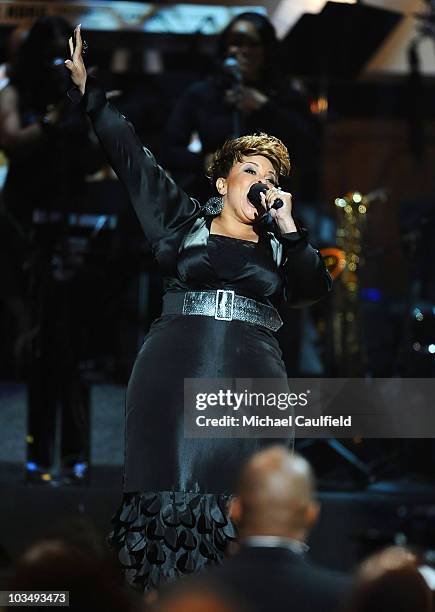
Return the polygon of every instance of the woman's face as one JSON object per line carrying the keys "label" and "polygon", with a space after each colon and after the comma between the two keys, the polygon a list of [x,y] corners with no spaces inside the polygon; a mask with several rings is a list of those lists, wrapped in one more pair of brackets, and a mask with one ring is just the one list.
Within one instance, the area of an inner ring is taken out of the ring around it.
{"label": "woman's face", "polygon": [[247,195],[252,185],[260,181],[270,187],[276,186],[278,182],[277,174],[270,160],[261,155],[253,155],[251,156],[244,156],[242,162],[235,162],[232,167],[227,178],[217,178],[216,185],[218,191],[224,198],[224,208],[240,221],[244,223],[251,223],[256,218],[257,214],[255,206],[249,202]]}
{"label": "woman's face", "polygon": [[259,77],[264,65],[264,50],[261,38],[254,25],[250,21],[241,20],[235,22],[228,35],[227,44],[226,57],[234,57],[238,63],[243,76],[246,80],[254,80]]}

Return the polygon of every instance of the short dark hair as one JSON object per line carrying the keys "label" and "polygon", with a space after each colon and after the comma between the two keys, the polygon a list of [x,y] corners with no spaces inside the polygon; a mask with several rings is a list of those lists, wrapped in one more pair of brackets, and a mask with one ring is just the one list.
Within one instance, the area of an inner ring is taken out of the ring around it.
{"label": "short dark hair", "polygon": [[282,141],[275,137],[262,133],[257,134],[242,136],[238,138],[227,140],[222,147],[215,152],[211,162],[207,170],[207,175],[214,186],[217,179],[221,177],[226,178],[235,162],[242,162],[243,157],[258,155],[266,157],[271,163],[277,174],[284,176],[289,174],[290,170],[290,161],[288,151]]}

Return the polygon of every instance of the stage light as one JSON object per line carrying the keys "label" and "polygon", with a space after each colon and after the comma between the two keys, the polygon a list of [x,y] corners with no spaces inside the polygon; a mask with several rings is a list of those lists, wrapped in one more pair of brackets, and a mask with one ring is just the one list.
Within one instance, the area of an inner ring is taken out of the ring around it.
{"label": "stage light", "polygon": [[416,320],[420,322],[423,321],[424,317],[424,316],[420,309],[419,308],[415,308],[413,312],[413,314]]}
{"label": "stage light", "polygon": [[382,299],[382,295],[381,291],[377,288],[363,288],[360,293],[362,298],[363,299],[367,301],[376,302],[381,300]]}
{"label": "stage light", "polygon": [[86,462],[80,462],[82,463],[78,463],[74,464],[73,469],[74,475],[79,478],[81,478],[85,476],[88,466]]}

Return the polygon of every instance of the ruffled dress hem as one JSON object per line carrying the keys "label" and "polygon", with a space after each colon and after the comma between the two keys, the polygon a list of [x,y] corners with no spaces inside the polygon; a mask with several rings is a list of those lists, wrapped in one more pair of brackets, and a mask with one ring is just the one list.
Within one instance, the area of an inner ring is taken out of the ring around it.
{"label": "ruffled dress hem", "polygon": [[141,591],[148,591],[158,588],[163,582],[171,581],[180,576],[198,571],[208,566],[222,562],[228,543],[237,539],[237,530],[228,515],[228,503],[231,496],[219,494],[207,494],[173,491],[143,492],[126,493],[120,507],[112,519],[113,528],[108,538],[109,545],[116,551],[127,582],[134,588]]}

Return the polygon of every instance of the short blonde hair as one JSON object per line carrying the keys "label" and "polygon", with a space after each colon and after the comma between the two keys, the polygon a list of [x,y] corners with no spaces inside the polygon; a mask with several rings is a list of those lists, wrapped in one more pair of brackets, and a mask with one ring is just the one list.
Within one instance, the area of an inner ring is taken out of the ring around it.
{"label": "short blonde hair", "polygon": [[222,147],[215,152],[211,162],[207,170],[207,176],[214,185],[218,178],[227,177],[234,163],[243,161],[243,157],[258,155],[266,157],[271,163],[274,169],[278,175],[285,176],[289,174],[290,170],[290,161],[288,151],[281,140],[273,136],[263,133],[249,135],[227,140]]}

